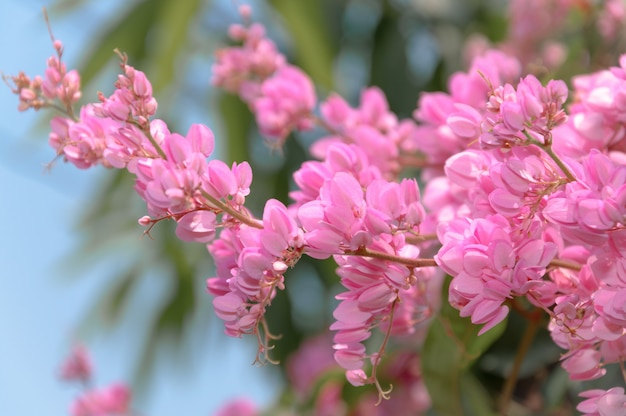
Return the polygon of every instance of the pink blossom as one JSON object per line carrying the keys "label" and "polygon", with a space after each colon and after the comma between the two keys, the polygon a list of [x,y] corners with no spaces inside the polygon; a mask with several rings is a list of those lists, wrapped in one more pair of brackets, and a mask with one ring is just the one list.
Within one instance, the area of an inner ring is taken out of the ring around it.
{"label": "pink blossom", "polygon": [[360,104],[358,108],[351,108],[343,98],[335,94],[330,95],[326,101],[320,105],[320,109],[325,121],[334,129],[347,133],[359,125],[367,125],[377,130],[382,133],[387,133],[396,127],[398,122],[396,115],[389,110],[389,105],[383,92],[378,87],[370,87],[362,91],[360,97]]}
{"label": "pink blossom", "polygon": [[586,416],[626,416],[626,394],[624,394],[624,388],[620,387],[615,387],[608,390],[599,390],[601,389],[588,390],[580,393],[580,396],[587,399],[577,404],[579,405],[575,408]]}
{"label": "pink blossom", "polygon": [[560,226],[566,238],[571,241],[598,246],[606,243],[608,236],[606,231],[613,230],[617,225],[626,223],[626,167],[617,165],[606,156],[594,149],[587,157],[583,158],[582,163],[578,168],[580,181],[568,183],[563,190],[552,195],[548,200],[544,212],[545,217]]}
{"label": "pink blossom", "polygon": [[[223,231],[218,239],[210,245],[209,249],[216,261],[218,277],[207,280],[208,290],[216,296],[212,302],[218,316],[224,320],[227,334],[234,336],[253,332],[262,318],[266,308],[278,289],[284,289],[284,273],[298,262],[305,248],[303,232],[292,218],[284,205],[276,200],[269,200],[266,204],[263,217],[263,228],[258,228],[243,224]],[[268,348],[262,344],[259,348]]]}
{"label": "pink blossom", "polygon": [[485,324],[479,333],[483,333],[502,321],[508,313],[508,307],[503,305],[506,298],[526,293],[530,282],[539,283],[549,262],[556,253],[556,247],[551,243],[539,240],[537,235],[531,232],[520,240],[513,239],[509,223],[506,218],[498,214],[481,219],[459,219],[439,228],[438,232],[442,246],[435,258],[439,266],[453,277],[449,292],[449,302],[460,311],[461,316],[470,316],[474,324]]}
{"label": "pink blossom", "polygon": [[71,407],[70,412],[72,416],[119,416],[130,414],[130,407],[131,393],[127,386],[120,384],[113,384],[105,388],[97,390],[91,390],[86,392],[82,396],[75,400]]}
{"label": "pink blossom", "polygon": [[70,162],[79,168],[85,169],[98,164],[111,165],[105,156],[107,151],[107,142],[111,135],[115,134],[121,126],[116,121],[95,117],[93,106],[86,106],[81,109],[80,119],[77,123],[66,118],[56,117],[51,121],[52,132],[49,137],[49,144],[56,149],[58,155],[62,155],[65,160]]}
{"label": "pink blossom", "polygon": [[233,40],[242,42],[242,46],[220,49],[216,54],[216,62],[212,68],[212,84],[238,94],[247,102],[252,102],[259,90],[259,86],[261,82],[272,75],[285,64],[285,57],[278,52],[274,42],[265,37],[265,27],[257,22],[247,27],[238,24],[230,26],[229,35]]}
{"label": "pink blossom", "polygon": [[348,105],[343,98],[333,94],[320,107],[324,122],[330,130],[331,135],[320,139],[313,144],[310,150],[313,156],[321,159],[325,158],[328,150],[332,145],[341,142],[355,145],[365,152],[370,164],[377,167],[385,178],[390,179],[396,176],[399,169],[398,159],[399,151],[410,139],[414,132],[415,126],[411,120],[404,120],[398,121],[397,117],[390,111],[386,98],[380,89],[373,87],[362,91],[359,107],[353,108]]}
{"label": "pink blossom", "polygon": [[430,168],[424,170],[423,176],[427,178],[441,175],[441,167],[449,157],[470,147],[481,132],[481,125],[490,91],[508,82],[512,82],[520,75],[521,67],[517,60],[499,51],[489,50],[474,58],[468,71],[455,73],[451,77],[448,85],[449,93],[435,92],[422,94],[413,116],[419,123],[410,140],[403,144],[405,149],[416,150],[425,154]]}
{"label": "pink blossom", "polygon": [[221,407],[216,411],[215,416],[257,416],[260,414],[255,404],[250,400],[246,398],[238,398],[229,401]]}
{"label": "pink blossom", "polygon": [[71,353],[63,363],[60,374],[62,379],[70,381],[79,381],[86,382],[91,378],[92,366],[90,357],[87,350],[84,346],[77,344],[72,349]]}
{"label": "pink blossom", "polygon": [[570,116],[567,123],[555,130],[554,135],[554,148],[561,155],[580,158],[588,154],[591,149],[608,150],[622,153],[626,152],[626,145],[624,140],[626,133],[623,124],[625,120],[623,115],[626,108],[626,76],[624,70],[626,66],[626,59],[622,58],[619,66],[589,74],[573,77],[574,93],[576,100],[570,107]]}
{"label": "pink blossom", "polygon": [[281,144],[292,130],[307,130],[312,128],[311,114],[316,102],[316,97],[313,85],[309,77],[296,67],[287,65],[280,68],[276,73],[261,84],[259,96],[252,101],[251,105],[261,132],[273,143]]}
{"label": "pink blossom", "polygon": [[152,95],[152,88],[151,84],[143,72],[136,69],[126,64],[126,57],[122,55],[122,61],[121,65],[124,75],[118,75],[118,79],[115,85],[116,89],[111,96],[105,97],[101,92],[100,97],[100,103],[95,105],[95,114],[104,118],[109,118],[121,122],[132,121],[136,122],[139,126],[144,127],[149,125],[149,118],[155,114],[158,106],[156,99]]}
{"label": "pink blossom", "polygon": [[601,356],[601,352],[591,349],[586,348],[575,351],[566,355],[562,363],[563,368],[568,372],[571,379],[574,380],[589,380],[596,379],[602,376],[606,373],[606,369],[602,368],[600,364]]}
{"label": "pink blossom", "polygon": [[593,294],[594,308],[596,312],[599,316],[594,323],[593,332],[600,338],[606,340],[615,340],[625,335],[626,321],[626,287],[618,289],[601,288]]}
{"label": "pink blossom", "polygon": [[551,131],[566,120],[565,112],[561,107],[565,101],[568,93],[566,84],[562,81],[551,80],[544,88],[537,78],[531,74],[520,80],[516,88],[509,83],[498,87],[493,90],[489,99],[480,137],[481,146],[485,148],[496,147],[505,147],[526,142],[528,141],[527,135],[543,144],[551,144]]}

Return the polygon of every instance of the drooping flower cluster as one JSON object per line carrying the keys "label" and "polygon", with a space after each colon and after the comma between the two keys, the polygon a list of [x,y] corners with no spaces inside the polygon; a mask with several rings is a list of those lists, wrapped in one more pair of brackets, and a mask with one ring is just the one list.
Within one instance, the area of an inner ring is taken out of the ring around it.
{"label": "drooping flower cluster", "polygon": [[[292,130],[307,130],[313,128],[312,111],[316,104],[316,96],[313,84],[307,75],[298,68],[286,63],[286,59],[277,49],[274,43],[265,36],[265,28],[260,24],[254,23],[248,26],[236,24],[230,27],[229,34],[232,40],[241,42],[241,45],[222,49],[217,52],[217,61],[213,68],[212,84],[238,94],[250,107],[254,114],[261,133],[265,136],[271,146],[280,148]],[[246,22],[250,16],[249,6],[240,6],[240,13]]]}
{"label": "drooping flower cluster", "polygon": [[131,400],[131,391],[124,383],[114,383],[108,386],[96,389],[91,388],[92,378],[92,368],[90,356],[84,346],[80,345],[76,345],[70,354],[66,359],[62,366],[60,375],[62,379],[68,382],[79,382],[85,389],[79,397],[71,404],[70,413],[73,416],[131,416],[130,404]]}
{"label": "drooping flower cluster", "polygon": [[[506,318],[510,306],[518,296],[547,311],[551,317],[550,329],[555,342],[567,351],[563,356],[563,366],[574,380],[594,379],[605,375],[605,364],[623,361],[626,354],[621,295],[625,287],[624,273],[626,260],[623,248],[625,171],[622,158],[613,150],[624,142],[609,131],[585,153],[569,150],[590,145],[586,138],[576,131],[582,124],[567,121],[562,105],[566,96],[565,84],[553,80],[544,88],[533,76],[526,76],[516,86],[509,84],[494,87],[486,97],[486,111],[468,106],[457,106],[446,119],[451,130],[470,139],[478,139],[481,148],[460,152],[448,158],[444,168],[446,176],[430,181],[424,194],[425,207],[437,210],[438,234],[442,246],[435,258],[440,266],[453,277],[448,300],[475,324],[483,324],[482,333]],[[619,88],[605,89],[596,91],[596,99],[607,100],[611,113],[618,107]],[[582,100],[573,104],[574,118],[605,120],[610,115],[594,116],[596,109],[585,112]],[[617,68],[597,75],[615,79],[623,70]]]}
{"label": "drooping flower cluster", "polygon": [[[209,245],[209,251],[215,259],[218,277],[208,279],[207,285],[210,293],[216,296],[213,302],[216,314],[224,321],[227,335],[238,336],[247,333],[257,333],[258,326],[262,323],[265,310],[275,295],[277,288],[284,289],[284,273],[296,264],[304,251],[304,239],[303,232],[289,215],[284,205],[276,200],[269,200],[265,206],[262,224],[243,224],[226,229],[222,233],[220,239]],[[258,338],[261,348],[260,352],[267,354],[268,344],[271,335],[268,329],[264,327],[265,339]]]}

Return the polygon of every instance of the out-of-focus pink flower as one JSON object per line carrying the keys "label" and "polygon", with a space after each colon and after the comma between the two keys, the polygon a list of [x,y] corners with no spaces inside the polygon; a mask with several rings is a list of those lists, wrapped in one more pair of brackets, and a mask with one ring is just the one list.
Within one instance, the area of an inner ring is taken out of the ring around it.
{"label": "out-of-focus pink flower", "polygon": [[86,391],[82,396],[75,400],[70,409],[71,416],[125,416],[129,414],[130,408],[131,393],[128,387],[123,384],[113,384],[102,389]]}
{"label": "out-of-focus pink flower", "polygon": [[328,334],[322,334],[315,337],[305,339],[296,352],[289,357],[286,365],[287,373],[291,384],[299,395],[305,398],[312,393],[311,389],[315,384],[316,380],[326,371],[337,366],[333,357],[332,340]]}
{"label": "out-of-focus pink flower", "polygon": [[251,103],[261,133],[267,137],[270,144],[280,147],[290,132],[294,130],[307,130],[313,127],[311,115],[316,103],[316,97],[314,87],[309,77],[299,69],[293,66],[287,65],[282,67],[270,78],[264,81],[261,85],[259,94]]}
{"label": "out-of-focus pink flower", "polygon": [[70,354],[63,363],[61,368],[60,375],[62,379],[69,381],[76,381],[85,382],[90,380],[92,368],[91,360],[87,350],[83,345],[75,344]]}
{"label": "out-of-focus pink flower", "polygon": [[256,406],[250,399],[244,398],[238,398],[230,401],[217,410],[214,416],[256,416],[260,415],[260,413]]}

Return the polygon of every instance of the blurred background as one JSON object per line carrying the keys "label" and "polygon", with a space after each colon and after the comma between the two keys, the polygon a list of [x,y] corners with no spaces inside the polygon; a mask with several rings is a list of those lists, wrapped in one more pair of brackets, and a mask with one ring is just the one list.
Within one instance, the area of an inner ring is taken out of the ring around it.
{"label": "blurred background", "polygon": [[[60,161],[46,168],[55,155],[47,145],[47,124],[50,114],[18,113],[17,100],[7,87],[0,95],[0,182],[3,191],[0,213],[4,234],[0,242],[0,415],[64,415],[79,390],[58,380],[58,367],[74,342],[82,342],[91,350],[98,386],[124,380],[134,387],[135,407],[143,415],[211,415],[223,402],[245,395],[262,408],[280,399],[287,359],[303,339],[326,329],[331,321],[335,293],[340,292],[332,263],[304,262],[288,275],[289,288],[275,299],[268,315],[272,331],[283,335],[275,350],[281,366],[252,367],[256,351],[255,339],[229,339],[222,335],[222,323],[212,314],[211,297],[205,293],[205,281],[214,271],[205,247],[176,240],[171,225],[160,223],[148,239],[137,222],[145,210],[133,189],[130,175],[98,168],[83,172]],[[263,22],[281,51],[314,79],[321,99],[334,90],[356,105],[363,86],[378,85],[387,95],[391,109],[402,118],[410,117],[421,91],[445,90],[449,74],[464,67],[463,46],[471,33],[479,33],[487,40],[498,41],[506,37],[506,0],[463,1],[443,0],[331,0],[299,2],[291,0],[246,1],[222,0],[46,0],[3,0],[0,6],[1,55],[0,71],[11,76],[22,70],[32,76],[44,72],[46,59],[54,53],[41,9],[46,6],[55,37],[64,42],[67,67],[81,69],[84,102],[95,101],[97,90],[109,95],[119,67],[115,47],[128,54],[129,64],[147,73],[160,106],[157,116],[164,119],[173,131],[184,133],[192,123],[205,123],[214,130],[217,139],[215,156],[227,162],[249,160],[254,170],[253,194],[248,205],[258,212],[269,195],[287,202],[291,174],[307,158],[307,144],[320,132],[303,135],[288,141],[282,155],[269,151],[254,128],[249,110],[238,98],[214,91],[208,85],[214,51],[228,44],[227,25],[240,21],[236,6],[243,2],[253,7],[253,20]],[[569,37],[575,62],[577,38]],[[540,351],[537,367],[545,364],[545,350]],[[565,65],[566,71],[574,71],[581,66]]]}

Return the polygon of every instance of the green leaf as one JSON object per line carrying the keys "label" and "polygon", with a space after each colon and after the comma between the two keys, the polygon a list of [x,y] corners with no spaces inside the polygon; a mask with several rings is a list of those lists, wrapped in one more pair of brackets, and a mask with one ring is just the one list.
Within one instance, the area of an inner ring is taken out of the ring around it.
{"label": "green leaf", "polygon": [[84,85],[88,85],[115,56],[114,50],[118,49],[134,59],[142,59],[146,53],[146,37],[153,27],[156,15],[161,7],[164,0],[140,1],[124,15],[122,19],[110,27],[90,49],[91,53],[85,52],[84,65],[81,65],[81,80]]}
{"label": "green leaf", "polygon": [[194,26],[191,21],[196,19],[202,2],[198,0],[187,0],[183,1],[176,1],[164,2],[158,11],[154,23],[155,29],[151,36],[151,44],[157,46],[150,50],[150,66],[151,80],[154,91],[161,91],[172,82],[177,71],[181,71],[181,51],[186,44],[189,32]]}
{"label": "green leaf", "polygon": [[501,323],[483,335],[478,336],[480,327],[471,323],[470,318],[461,318],[458,311],[451,307],[447,301],[448,284],[444,285],[442,308],[439,315],[432,322],[425,341],[422,352],[422,373],[433,404],[433,409],[442,416],[472,414],[485,416],[484,409],[491,408],[490,400],[486,393],[479,393],[478,387],[468,389],[468,385],[477,383],[467,371],[472,363],[494,343],[502,334],[505,328],[505,322]]}
{"label": "green leaf", "polygon": [[225,128],[225,133],[227,137],[223,141],[226,147],[226,153],[222,159],[226,161],[235,161],[239,162],[249,160],[248,138],[252,122],[252,115],[247,107],[237,96],[229,94],[221,94],[219,98],[219,107]]}
{"label": "green leaf", "polygon": [[327,89],[332,89],[333,82],[332,69],[334,54],[333,47],[329,37],[329,33],[323,7],[325,2],[282,0],[272,0],[271,3],[274,7],[283,17],[288,30],[294,42],[294,49],[299,52],[296,57],[298,65],[313,79],[316,84],[321,85]]}

